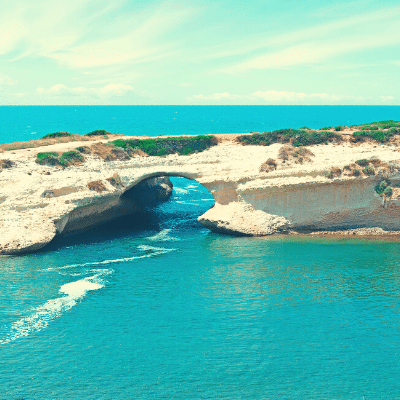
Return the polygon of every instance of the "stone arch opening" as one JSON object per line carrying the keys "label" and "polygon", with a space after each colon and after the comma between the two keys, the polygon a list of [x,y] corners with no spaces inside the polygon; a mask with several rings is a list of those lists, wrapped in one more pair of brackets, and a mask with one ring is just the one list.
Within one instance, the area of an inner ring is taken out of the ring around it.
{"label": "stone arch opening", "polygon": [[[198,213],[192,207],[191,212],[196,214],[196,218],[205,212],[214,205],[214,201],[212,193],[204,186],[195,180],[190,174],[156,172],[143,175],[138,179],[125,184],[124,189],[100,197],[94,202],[88,205],[81,207],[75,209],[57,223],[58,234],[64,235],[66,234],[82,232],[119,219],[129,217],[132,222],[135,215],[140,219],[140,213],[147,212],[153,208],[161,205],[165,203],[171,204],[171,202],[176,201],[181,205],[198,205]],[[179,196],[189,197],[192,196],[201,196],[198,202],[188,199],[180,200]],[[186,181],[185,188],[179,182]],[[176,188],[171,181],[171,180],[178,184]]]}

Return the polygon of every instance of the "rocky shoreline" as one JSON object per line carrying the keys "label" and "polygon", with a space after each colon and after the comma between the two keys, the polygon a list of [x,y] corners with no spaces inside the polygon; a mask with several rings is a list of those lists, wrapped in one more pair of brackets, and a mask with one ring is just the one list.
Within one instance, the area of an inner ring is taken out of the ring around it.
{"label": "rocky shoreline", "polygon": [[[4,144],[0,158],[0,255],[15,255],[34,251],[43,247],[57,235],[87,229],[120,216],[128,214],[169,198],[171,192],[170,175],[196,180],[212,193],[216,204],[198,219],[206,228],[216,232],[235,235],[260,236],[275,234],[303,234],[328,237],[386,237],[396,239],[400,230],[400,156],[396,137],[382,144],[374,140],[354,141],[354,131],[348,129],[343,132],[340,140],[306,146],[294,146],[291,138],[289,143],[244,144],[238,139],[240,135],[213,135],[211,139],[198,139],[207,145],[190,153],[181,144],[175,154],[171,143],[166,153],[157,149],[159,156],[150,156],[139,148],[131,148],[126,144],[137,143],[137,138],[123,136],[97,137],[79,142],[79,138],[69,141],[8,149]],[[53,153],[47,158],[51,163],[42,163],[39,154]],[[117,143],[122,147],[114,146],[117,138],[124,138]],[[76,156],[77,149],[81,149],[81,156]],[[186,137],[174,137],[176,141]]]}

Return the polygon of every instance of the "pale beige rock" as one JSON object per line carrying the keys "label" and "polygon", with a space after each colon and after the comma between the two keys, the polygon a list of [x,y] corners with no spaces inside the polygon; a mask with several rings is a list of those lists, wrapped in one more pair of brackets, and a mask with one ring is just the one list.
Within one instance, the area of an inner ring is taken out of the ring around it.
{"label": "pale beige rock", "polygon": [[[400,230],[400,201],[397,195],[384,202],[374,190],[376,184],[383,179],[382,175],[356,177],[343,174],[328,180],[324,175],[333,167],[342,168],[356,160],[375,156],[386,163],[397,165],[400,158],[396,147],[365,143],[355,146],[349,144],[309,146],[313,153],[312,162],[288,165],[279,163],[275,171],[259,172],[260,165],[270,158],[277,160],[281,143],[268,146],[243,146],[234,142],[234,135],[217,135],[221,139],[220,144],[201,153],[188,156],[170,155],[166,157],[134,157],[129,160],[105,162],[89,155],[82,165],[65,168],[41,166],[34,162],[36,155],[42,148],[1,153],[0,158],[14,161],[16,166],[0,171],[0,254],[16,254],[32,251],[44,246],[57,234],[84,229],[133,211],[139,207],[130,202],[126,193],[142,181],[156,179],[146,183],[156,192],[160,189],[164,196],[168,196],[168,181],[159,177],[180,176],[195,180],[204,185],[213,195],[216,204],[198,220],[212,230],[249,235],[265,235],[290,229],[304,229],[319,230],[337,228],[378,227],[387,230]],[[89,189],[86,183],[102,180],[107,190],[100,193]],[[106,180],[117,173],[125,186],[117,189]],[[393,169],[389,176],[395,186],[400,182],[400,175],[397,169]],[[77,143],[64,143],[62,151],[75,149]],[[43,195],[52,191],[58,196]],[[47,146],[46,151],[53,151],[52,146]]]}

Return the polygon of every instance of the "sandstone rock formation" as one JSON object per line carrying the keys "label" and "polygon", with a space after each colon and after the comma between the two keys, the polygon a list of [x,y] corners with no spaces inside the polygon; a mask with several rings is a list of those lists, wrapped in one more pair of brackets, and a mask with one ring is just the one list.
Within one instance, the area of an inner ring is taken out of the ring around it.
{"label": "sandstone rock formation", "polygon": [[[135,155],[128,159],[113,159],[108,161],[92,155],[86,156],[84,163],[67,167],[39,165],[34,161],[38,151],[60,151],[60,145],[56,144],[37,149],[25,149],[3,152],[0,156],[11,167],[0,170],[0,255],[19,254],[34,251],[48,244],[56,235],[86,229],[166,199],[171,193],[170,175],[197,180],[212,193],[216,204],[197,220],[212,231],[241,235],[266,235],[280,232],[362,228],[378,227],[387,230],[400,230],[400,196],[396,195],[396,187],[400,182],[400,175],[397,164],[400,159],[397,147],[367,142],[355,145],[348,143],[310,146],[312,157],[306,162],[279,159],[280,144],[265,146],[244,146],[237,143],[234,135],[217,135],[219,144],[203,152],[186,156],[173,154],[165,157],[146,157]],[[381,167],[369,172],[354,174],[356,160],[372,158],[381,162]],[[384,179],[390,179],[394,194],[389,198],[378,194],[374,188]],[[272,169],[259,168],[269,159],[278,160]],[[79,142],[62,144],[64,151],[75,149]],[[336,172],[329,175],[333,167]]]}

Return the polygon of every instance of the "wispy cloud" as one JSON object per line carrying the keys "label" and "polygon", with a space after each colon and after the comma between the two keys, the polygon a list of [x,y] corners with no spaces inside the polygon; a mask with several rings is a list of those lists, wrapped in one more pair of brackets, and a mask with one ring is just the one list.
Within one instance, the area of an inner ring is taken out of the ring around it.
{"label": "wispy cloud", "polygon": [[257,39],[256,43],[229,51],[225,50],[215,57],[221,56],[244,55],[257,51],[263,53],[256,56],[247,56],[245,61],[240,61],[214,71],[232,74],[236,74],[255,69],[275,69],[286,68],[298,65],[317,65],[335,57],[364,50],[392,46],[400,43],[400,35],[398,35],[398,27],[400,20],[400,7],[396,7],[340,20],[276,36],[266,36],[263,40]]}
{"label": "wispy cloud", "polygon": [[86,97],[84,96],[99,97],[123,96],[130,92],[134,90],[130,85],[116,84],[111,83],[101,88],[92,88],[82,87],[70,88],[62,84],[57,84],[53,86],[47,90],[41,87],[37,87],[36,91],[39,95],[60,97],[67,96],[73,96]]}
{"label": "wispy cloud", "polygon": [[306,105],[331,104],[340,104],[344,103],[353,104],[359,104],[366,100],[364,97],[332,94],[324,93],[312,93],[310,94],[299,92],[269,90],[267,91],[259,91],[243,95],[232,94],[227,92],[220,93],[216,93],[209,95],[195,95],[188,99],[188,101],[213,103],[228,104],[233,102],[239,104],[275,104],[298,105],[302,104]]}
{"label": "wispy cloud", "polygon": [[204,94],[197,95],[193,95],[193,99],[203,101],[215,100],[219,101],[228,100],[234,100],[239,99],[245,97],[239,95],[231,94],[227,92],[222,92],[224,93],[216,93],[209,95],[202,95]]}
{"label": "wispy cloud", "polygon": [[[110,3],[104,0],[71,0],[67,2],[57,3],[57,11],[52,1],[45,0],[40,2],[30,3],[23,1],[0,15],[0,54],[9,55],[11,61],[29,57],[44,57],[53,59],[71,68],[90,68],[125,63],[129,61],[151,61],[170,53],[174,44],[163,39],[167,32],[174,30],[193,16],[196,11],[191,7],[182,8],[174,7],[169,3],[163,4],[153,9],[135,13],[123,13],[122,8],[127,5],[125,0],[117,0]],[[115,16],[111,13],[117,9],[121,11]]]}

